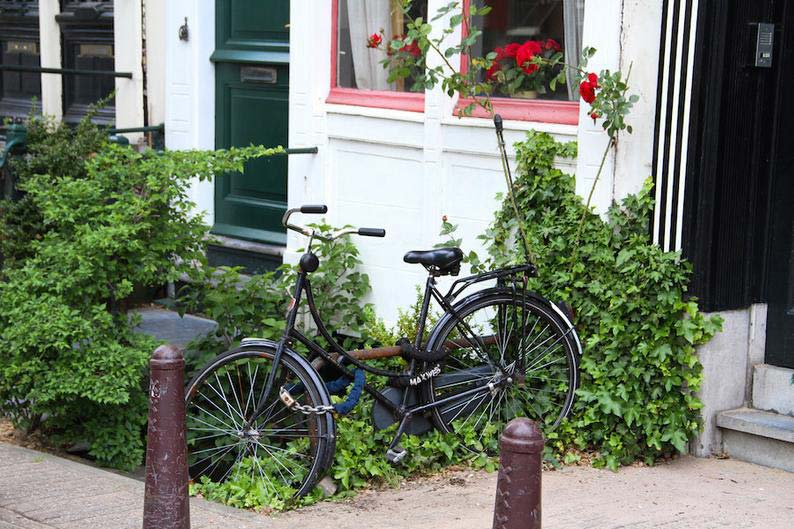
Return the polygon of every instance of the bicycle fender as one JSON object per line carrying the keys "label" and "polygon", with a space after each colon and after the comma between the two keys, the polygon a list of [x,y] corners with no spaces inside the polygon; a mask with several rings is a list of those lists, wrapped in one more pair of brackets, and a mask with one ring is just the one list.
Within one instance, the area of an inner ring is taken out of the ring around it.
{"label": "bicycle fender", "polygon": [[[282,354],[288,356],[305,370],[314,383],[321,389],[322,405],[332,405],[330,395],[327,390],[326,385],[314,367],[302,356],[288,346],[284,345]],[[243,350],[251,350],[259,348],[264,348],[275,352],[278,347],[278,343],[272,340],[259,338],[244,338],[236,351]]]}
{"label": "bicycle fender", "polygon": [[[527,292],[526,296],[548,307],[558,316],[571,332],[570,335],[573,336],[578,355],[581,359],[583,352],[579,336],[573,324],[570,319],[558,305],[534,292]],[[507,294],[512,295],[516,292],[510,289],[497,287],[485,289],[473,293],[456,302],[452,307],[455,312],[462,310],[467,304],[475,302],[481,298],[496,294]],[[446,322],[454,316],[447,311],[439,320],[434,327],[429,335],[427,349],[432,350],[438,338],[438,335]]]}

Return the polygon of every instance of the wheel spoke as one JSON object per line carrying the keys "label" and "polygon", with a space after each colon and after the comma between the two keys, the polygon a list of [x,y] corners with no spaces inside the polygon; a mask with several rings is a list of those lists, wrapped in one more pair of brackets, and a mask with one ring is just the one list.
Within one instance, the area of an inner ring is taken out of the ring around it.
{"label": "wheel spoke", "polygon": [[[222,357],[208,368],[202,370],[190,386],[187,413],[190,471],[192,480],[204,476],[217,483],[235,479],[242,470],[267,495],[280,494],[288,487],[295,490],[297,494],[305,494],[317,478],[320,463],[329,457],[324,451],[333,446],[328,430],[324,426],[325,417],[313,415],[305,415],[286,407],[277,396],[271,396],[259,418],[244,431],[241,426],[252,413],[264,389],[263,376],[272,370],[272,357],[253,351],[243,351],[236,356]],[[299,385],[305,390],[296,392],[300,403],[316,407],[323,388],[319,388],[299,370],[294,367],[294,361],[285,358],[277,367],[276,388],[282,385],[290,388]]]}
{"label": "wheel spoke", "polygon": [[[495,427],[517,416],[529,416],[544,423],[546,427],[557,424],[569,410],[573,398],[576,363],[575,355],[567,336],[575,331],[558,317],[548,305],[521,295],[496,294],[463,307],[452,317],[438,336],[439,343],[447,344],[448,354],[440,363],[442,373],[430,381],[431,398],[437,401],[479,386],[484,390],[434,409],[435,419],[447,431],[460,428],[473,429],[482,446],[494,446],[486,437]],[[492,393],[489,383],[496,385]]]}

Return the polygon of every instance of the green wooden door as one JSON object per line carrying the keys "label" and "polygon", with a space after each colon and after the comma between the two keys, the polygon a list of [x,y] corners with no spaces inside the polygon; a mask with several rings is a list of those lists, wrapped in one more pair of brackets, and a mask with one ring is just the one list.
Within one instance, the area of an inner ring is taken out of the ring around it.
{"label": "green wooden door", "polygon": [[[289,27],[289,0],[216,0],[216,49],[212,56],[216,69],[216,149],[261,144],[267,146],[288,145]],[[281,156],[248,162],[243,173],[221,175],[215,179],[215,222],[212,232],[221,235],[284,246],[286,239],[280,220],[286,208],[287,196],[287,157]]]}

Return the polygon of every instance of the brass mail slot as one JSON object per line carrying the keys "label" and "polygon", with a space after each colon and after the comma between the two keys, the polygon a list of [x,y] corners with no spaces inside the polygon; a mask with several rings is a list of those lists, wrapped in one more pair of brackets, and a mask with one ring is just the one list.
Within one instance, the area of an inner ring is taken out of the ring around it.
{"label": "brass mail slot", "polygon": [[79,57],[113,57],[113,46],[109,44],[79,44]]}
{"label": "brass mail slot", "polygon": [[7,44],[7,52],[12,53],[20,53],[34,55],[38,54],[37,47],[37,43],[29,41],[9,41]]}
{"label": "brass mail slot", "polygon": [[241,82],[246,83],[273,84],[277,83],[277,69],[273,67],[243,66],[240,71],[240,78]]}

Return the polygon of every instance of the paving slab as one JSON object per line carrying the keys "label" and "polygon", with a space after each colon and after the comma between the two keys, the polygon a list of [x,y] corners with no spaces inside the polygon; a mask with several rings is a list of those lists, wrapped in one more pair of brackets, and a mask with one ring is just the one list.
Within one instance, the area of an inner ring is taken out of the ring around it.
{"label": "paving slab", "polygon": [[[142,525],[142,514],[144,485],[141,481],[75,461],[7,444],[0,442],[0,529],[139,529]],[[254,513],[234,509],[193,497],[190,505],[193,529],[251,529],[267,527],[261,524],[263,517]]]}
{"label": "paving slab", "polygon": [[[629,467],[616,472],[573,466],[543,474],[543,529],[794,529],[794,474],[733,460],[700,459],[687,456],[655,467]],[[404,482],[399,489],[362,492],[353,499],[340,502],[326,502],[287,513],[271,516],[232,509],[196,498],[191,499],[192,529],[304,529],[323,528],[346,529],[403,529],[423,527],[438,529],[489,529],[492,525],[496,473],[460,471]],[[129,529],[141,527],[143,482],[70,460],[0,443],[0,529]]]}
{"label": "paving slab", "polygon": [[135,310],[142,320],[134,331],[152,336],[159,340],[183,347],[193,340],[202,337],[215,330],[218,325],[215,321],[188,314],[180,316],[177,312],[156,307],[148,307]]}

